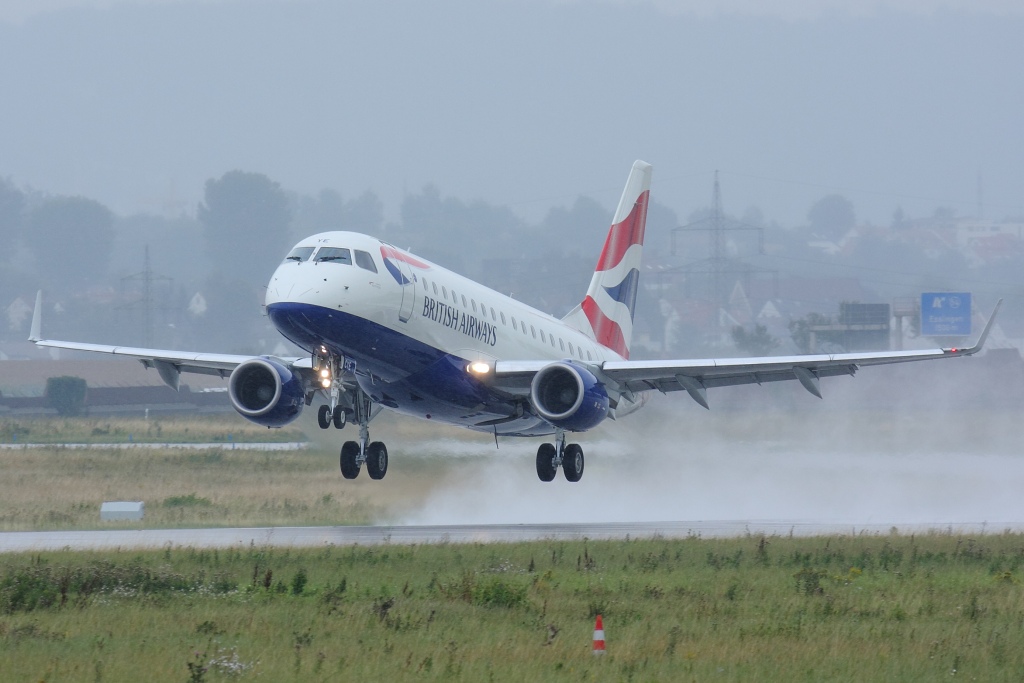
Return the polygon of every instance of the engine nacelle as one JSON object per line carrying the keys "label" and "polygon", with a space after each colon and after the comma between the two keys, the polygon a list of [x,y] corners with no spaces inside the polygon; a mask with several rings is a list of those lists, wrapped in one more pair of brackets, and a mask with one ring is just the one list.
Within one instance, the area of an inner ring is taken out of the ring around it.
{"label": "engine nacelle", "polygon": [[609,410],[609,399],[604,387],[589,370],[570,361],[552,362],[543,368],[535,375],[531,384],[530,400],[537,414],[552,425],[573,432],[585,431],[594,427],[607,417]]}
{"label": "engine nacelle", "polygon": [[229,379],[229,396],[234,407],[242,416],[255,423],[269,427],[281,427],[295,420],[299,415],[304,404],[304,390],[301,379],[281,362],[266,357],[259,357],[243,362],[234,369]]}

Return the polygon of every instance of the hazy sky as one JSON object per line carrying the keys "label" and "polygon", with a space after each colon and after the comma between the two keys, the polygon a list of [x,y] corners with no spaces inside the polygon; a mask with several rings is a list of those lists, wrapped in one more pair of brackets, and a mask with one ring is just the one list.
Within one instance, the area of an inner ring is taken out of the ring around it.
{"label": "hazy sky", "polygon": [[851,0],[598,2],[437,0],[385,2],[187,0],[6,0],[0,9],[0,176],[44,191],[92,196],[120,212],[154,210],[171,198],[195,205],[205,180],[235,168],[265,173],[288,188],[307,193],[331,186],[349,197],[373,188],[394,217],[403,193],[433,182],[446,194],[506,204],[530,220],[585,193],[612,209],[632,160],[642,158],[655,164],[654,196],[684,216],[709,200],[713,171],[720,168],[726,207],[738,214],[753,204],[782,224],[801,223],[812,201],[835,190],[850,197],[862,218],[886,223],[897,205],[913,216],[947,205],[964,215],[974,214],[981,187],[986,217],[1024,216],[1024,78],[1023,3],[1002,1]]}

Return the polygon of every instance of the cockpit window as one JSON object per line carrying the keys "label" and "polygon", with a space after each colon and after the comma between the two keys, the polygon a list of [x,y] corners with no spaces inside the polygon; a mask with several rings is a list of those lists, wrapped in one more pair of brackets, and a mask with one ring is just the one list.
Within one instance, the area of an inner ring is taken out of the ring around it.
{"label": "cockpit window", "polygon": [[371,255],[367,252],[359,250],[355,250],[355,256],[356,264],[363,269],[376,273],[378,272],[374,261]]}
{"label": "cockpit window", "polygon": [[296,247],[288,254],[285,260],[288,261],[302,262],[308,260],[315,250],[315,247]]}
{"label": "cockpit window", "polygon": [[316,254],[315,262],[328,262],[341,263],[351,265],[352,263],[351,253],[349,249],[345,248],[322,247]]}

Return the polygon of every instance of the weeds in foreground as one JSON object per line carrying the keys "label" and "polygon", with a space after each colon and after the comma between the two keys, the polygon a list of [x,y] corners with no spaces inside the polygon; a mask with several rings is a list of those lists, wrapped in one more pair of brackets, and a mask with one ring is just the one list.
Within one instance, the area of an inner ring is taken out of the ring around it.
{"label": "weeds in foreground", "polygon": [[[0,654],[5,677],[15,680],[61,679],[67,671],[99,671],[103,681],[136,680],[141,669],[153,680],[421,679],[434,680],[677,680],[681,675],[699,680],[934,680],[954,675],[989,681],[1012,680],[1024,666],[1024,654],[1018,646],[1024,591],[1019,577],[1024,559],[1024,537],[1008,534],[970,538],[946,535],[865,537],[549,542],[509,545],[334,547],[306,550],[262,548],[170,549],[156,552],[46,553],[4,557],[0,565]],[[599,662],[589,654],[595,613],[604,616],[608,655]]]}

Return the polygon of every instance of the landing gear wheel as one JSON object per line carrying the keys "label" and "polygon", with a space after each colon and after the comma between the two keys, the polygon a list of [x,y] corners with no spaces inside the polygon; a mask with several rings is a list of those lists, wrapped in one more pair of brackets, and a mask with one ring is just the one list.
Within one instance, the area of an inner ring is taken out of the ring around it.
{"label": "landing gear wheel", "polygon": [[550,482],[555,478],[556,470],[554,463],[556,452],[554,445],[550,443],[543,443],[538,447],[536,462],[537,473],[540,480],[546,482]]}
{"label": "landing gear wheel", "polygon": [[566,479],[570,482],[576,482],[580,481],[584,468],[584,460],[583,449],[577,444],[570,444],[565,447],[563,455],[563,471]]}
{"label": "landing gear wheel", "polygon": [[330,427],[331,422],[330,409],[329,405],[324,404],[319,407],[318,412],[318,424],[321,429],[326,429]]}
{"label": "landing gear wheel", "polygon": [[366,465],[368,473],[371,479],[378,480],[383,479],[388,470],[388,453],[384,443],[380,442],[372,442],[367,449],[366,461]]}
{"label": "landing gear wheel", "polygon": [[342,429],[346,426],[347,415],[345,409],[339,405],[334,408],[332,419],[335,429]]}
{"label": "landing gear wheel", "polygon": [[360,450],[359,444],[354,441],[346,441],[342,447],[340,457],[340,467],[342,474],[345,479],[354,479],[359,475],[360,469],[360,465],[358,461]]}

